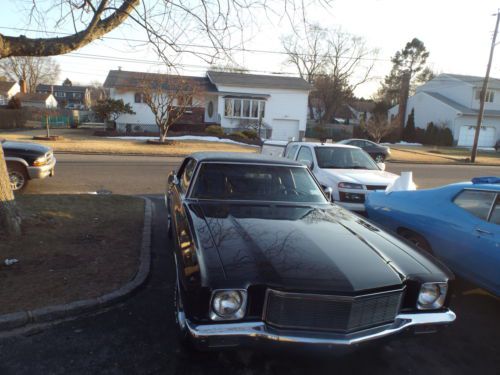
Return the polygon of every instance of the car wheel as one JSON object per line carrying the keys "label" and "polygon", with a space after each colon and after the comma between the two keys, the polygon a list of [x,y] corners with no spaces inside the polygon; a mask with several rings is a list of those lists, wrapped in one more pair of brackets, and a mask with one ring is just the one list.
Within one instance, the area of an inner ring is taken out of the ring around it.
{"label": "car wheel", "polygon": [[385,160],[385,155],[381,154],[376,154],[374,160],[378,163],[383,163]]}
{"label": "car wheel", "polygon": [[13,191],[21,191],[27,186],[28,182],[28,176],[25,168],[20,165],[15,164],[8,167],[8,171],[11,187]]}
{"label": "car wheel", "polygon": [[414,232],[407,230],[403,230],[400,234],[406,239],[411,242],[417,247],[421,249],[430,253],[433,253],[432,249],[430,245],[426,239],[422,236]]}

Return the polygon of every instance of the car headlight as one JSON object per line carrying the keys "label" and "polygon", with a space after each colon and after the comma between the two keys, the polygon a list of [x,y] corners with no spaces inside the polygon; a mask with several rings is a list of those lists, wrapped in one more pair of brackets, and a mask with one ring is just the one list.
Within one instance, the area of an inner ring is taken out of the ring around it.
{"label": "car headlight", "polygon": [[210,316],[211,320],[235,320],[243,318],[245,314],[247,302],[247,290],[217,290],[212,293]]}
{"label": "car headlight", "polygon": [[347,182],[342,182],[338,183],[338,185],[339,188],[350,189],[364,189],[362,185],[360,184],[351,183]]}
{"label": "car headlight", "polygon": [[430,282],[428,283],[423,283],[421,286],[418,298],[417,304],[417,308],[421,310],[438,309],[442,307],[444,303],[446,296],[448,287],[446,282]]}
{"label": "car headlight", "polygon": [[33,163],[34,166],[42,166],[46,164],[47,164],[47,159],[44,155],[43,157],[40,157],[36,159]]}

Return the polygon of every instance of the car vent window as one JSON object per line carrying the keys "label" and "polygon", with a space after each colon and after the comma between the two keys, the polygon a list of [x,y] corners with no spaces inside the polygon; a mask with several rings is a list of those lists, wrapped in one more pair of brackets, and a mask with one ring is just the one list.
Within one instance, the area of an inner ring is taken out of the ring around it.
{"label": "car vent window", "polygon": [[475,216],[483,220],[487,220],[492,206],[493,199],[495,199],[496,193],[492,192],[476,190],[464,190],[454,199],[454,203],[458,206],[474,215]]}
{"label": "car vent window", "polygon": [[494,209],[493,210],[490,218],[490,222],[500,225],[500,195],[497,195],[497,197]]}

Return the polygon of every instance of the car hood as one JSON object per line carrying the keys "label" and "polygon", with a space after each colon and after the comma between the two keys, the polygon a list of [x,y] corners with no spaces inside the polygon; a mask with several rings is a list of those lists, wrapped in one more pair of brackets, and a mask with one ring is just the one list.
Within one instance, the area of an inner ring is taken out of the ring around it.
{"label": "car hood", "polygon": [[432,272],[439,272],[439,268],[426,257],[370,224],[362,218],[334,205],[307,206],[259,205],[250,204],[230,205],[200,204],[195,210],[198,215],[203,215],[206,224],[210,231],[213,242],[208,247],[215,245],[226,279],[237,281],[243,283],[284,286],[285,285],[296,290],[324,290],[351,293],[366,290],[398,286],[411,274],[428,274]]}
{"label": "car hood", "polygon": [[10,141],[6,141],[1,144],[4,150],[5,151],[14,151],[29,152],[33,152],[37,153],[44,154],[52,150],[50,148],[36,143],[20,142]]}
{"label": "car hood", "polygon": [[388,172],[377,170],[348,169],[347,169],[322,169],[323,173],[329,177],[333,177],[337,182],[346,182],[357,183],[367,185],[387,185],[392,182],[399,177],[398,175]]}

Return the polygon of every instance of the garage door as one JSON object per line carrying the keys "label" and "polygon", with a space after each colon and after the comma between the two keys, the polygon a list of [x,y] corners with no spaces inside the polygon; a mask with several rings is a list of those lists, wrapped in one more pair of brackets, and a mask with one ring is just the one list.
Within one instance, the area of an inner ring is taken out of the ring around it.
{"label": "garage door", "polygon": [[280,119],[278,120],[276,119],[272,121],[272,134],[271,139],[275,140],[279,140],[288,141],[293,139],[298,140],[299,136],[299,120],[288,120]]}
{"label": "garage door", "polygon": [[[480,131],[478,143],[478,147],[493,147],[496,142],[496,129],[493,127],[483,126]],[[458,146],[471,146],[473,145],[476,126],[462,126],[460,130],[459,138],[458,142]]]}

